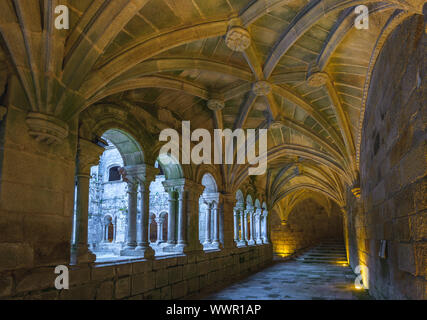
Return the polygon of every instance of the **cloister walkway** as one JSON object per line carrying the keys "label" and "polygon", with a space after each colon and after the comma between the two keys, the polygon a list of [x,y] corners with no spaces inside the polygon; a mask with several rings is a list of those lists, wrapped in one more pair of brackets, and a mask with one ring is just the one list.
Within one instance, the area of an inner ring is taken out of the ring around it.
{"label": "cloister walkway", "polygon": [[331,300],[348,300],[371,299],[367,291],[355,288],[355,280],[356,276],[348,265],[327,263],[305,263],[302,258],[285,261],[278,261],[277,259],[273,265],[234,284],[228,287],[213,293],[198,297],[199,299],[214,300],[220,299],[229,300],[316,300],[320,299]]}

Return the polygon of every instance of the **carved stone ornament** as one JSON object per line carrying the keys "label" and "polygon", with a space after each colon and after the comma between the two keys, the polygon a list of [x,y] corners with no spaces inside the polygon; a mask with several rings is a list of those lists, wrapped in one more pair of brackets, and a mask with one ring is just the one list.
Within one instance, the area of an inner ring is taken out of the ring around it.
{"label": "carved stone ornament", "polygon": [[320,72],[315,72],[308,77],[308,83],[310,87],[319,87],[325,84],[328,79],[328,75],[326,73]]}
{"label": "carved stone ornament", "polygon": [[52,116],[43,114],[30,112],[27,116],[26,123],[29,129],[29,135],[36,139],[37,141],[42,142],[48,145],[57,144],[61,143],[68,135],[69,130],[68,125],[64,122]]}
{"label": "carved stone ornament", "polygon": [[211,99],[207,101],[207,106],[210,110],[215,111],[221,110],[223,109],[225,105],[224,101],[217,99]]}
{"label": "carved stone ornament", "polygon": [[105,150],[105,149],[90,141],[80,138],[78,145],[78,168],[79,174],[89,174],[91,167],[98,164],[100,157]]}
{"label": "carved stone ornament", "polygon": [[227,47],[234,51],[241,52],[245,51],[250,45],[251,43],[251,38],[249,33],[245,28],[238,26],[232,26],[228,31],[226,35],[225,44],[226,42]]}
{"label": "carved stone ornament", "polygon": [[271,86],[269,82],[262,80],[254,83],[253,86],[252,90],[255,95],[260,96],[264,96],[268,95],[271,91]]}

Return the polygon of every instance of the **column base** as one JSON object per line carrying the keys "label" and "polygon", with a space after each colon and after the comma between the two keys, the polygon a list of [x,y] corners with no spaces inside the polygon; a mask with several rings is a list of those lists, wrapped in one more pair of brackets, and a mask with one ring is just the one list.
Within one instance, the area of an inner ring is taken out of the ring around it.
{"label": "column base", "polygon": [[181,252],[187,255],[190,254],[195,254],[203,252],[203,245],[199,243],[195,245],[194,245],[191,247],[187,245],[184,245],[186,246],[179,248],[182,250]]}
{"label": "column base", "polygon": [[155,251],[150,247],[152,246],[139,246],[134,249],[135,253],[142,257],[146,259],[153,259],[155,255]]}
{"label": "column base", "polygon": [[135,247],[137,248],[132,248],[130,249],[126,248],[120,251],[120,256],[127,256],[138,257],[142,258],[149,259],[153,258],[155,254],[154,250],[150,247]]}
{"label": "column base", "polygon": [[249,244],[244,240],[240,240],[237,244],[237,246],[242,247],[242,246],[246,246]]}
{"label": "column base", "polygon": [[71,252],[70,263],[74,265],[80,264],[87,263],[95,262],[96,258],[96,255],[86,246],[82,246],[76,245],[71,248]]}
{"label": "column base", "polygon": [[261,239],[257,239],[256,242],[257,245],[259,245],[263,244],[263,241]]}
{"label": "column base", "polygon": [[252,246],[255,245],[255,241],[253,240],[249,240],[248,243],[248,245]]}

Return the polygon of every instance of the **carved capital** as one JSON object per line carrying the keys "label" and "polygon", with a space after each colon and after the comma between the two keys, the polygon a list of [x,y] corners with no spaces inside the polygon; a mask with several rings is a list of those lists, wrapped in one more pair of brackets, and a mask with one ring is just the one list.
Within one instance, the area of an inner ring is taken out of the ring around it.
{"label": "carved capital", "polygon": [[105,150],[105,149],[97,145],[90,141],[80,138],[78,144],[77,160],[77,164],[78,174],[90,174],[90,168],[98,164],[99,163],[99,159],[102,154]]}
{"label": "carved capital", "polygon": [[68,125],[64,122],[52,116],[39,113],[30,112],[27,116],[26,123],[29,129],[29,135],[35,138],[37,141],[45,143],[48,145],[61,143],[68,135],[69,130]]}
{"label": "carved capital", "polygon": [[3,106],[0,106],[0,121],[2,121],[7,112],[7,108]]}
{"label": "carved capital", "polygon": [[207,106],[210,110],[214,111],[218,111],[223,109],[225,105],[224,101],[219,99],[211,99],[207,101]]}
{"label": "carved capital", "polygon": [[264,96],[268,95],[271,91],[271,86],[269,82],[262,80],[254,83],[252,89],[253,93],[258,96]]}
{"label": "carved capital", "polygon": [[130,183],[139,183],[148,190],[150,184],[155,178],[159,171],[159,169],[145,164],[138,165],[132,165],[121,168],[119,172],[122,176],[123,180]]}
{"label": "carved capital", "polygon": [[225,42],[228,48],[229,48],[234,51],[241,52],[245,51],[250,45],[251,43],[251,38],[249,33],[245,28],[238,26],[232,26],[228,31],[226,35]]}
{"label": "carved capital", "polygon": [[310,74],[308,78],[308,85],[311,87],[319,87],[323,85],[325,85],[328,80],[328,76],[326,73],[322,72],[315,72],[311,74]]}

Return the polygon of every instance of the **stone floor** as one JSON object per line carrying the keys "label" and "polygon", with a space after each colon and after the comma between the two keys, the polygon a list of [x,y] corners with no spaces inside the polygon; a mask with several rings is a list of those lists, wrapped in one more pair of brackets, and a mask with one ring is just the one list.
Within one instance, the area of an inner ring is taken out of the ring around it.
{"label": "stone floor", "polygon": [[320,299],[327,300],[348,300],[371,299],[367,291],[355,289],[354,282],[356,276],[348,266],[338,265],[323,263],[305,263],[300,261],[291,260],[287,261],[277,261],[271,266],[251,276],[220,291],[199,297],[199,299],[214,300],[220,299],[223,300],[316,300]]}

